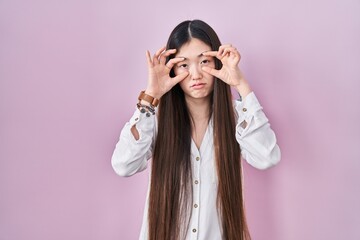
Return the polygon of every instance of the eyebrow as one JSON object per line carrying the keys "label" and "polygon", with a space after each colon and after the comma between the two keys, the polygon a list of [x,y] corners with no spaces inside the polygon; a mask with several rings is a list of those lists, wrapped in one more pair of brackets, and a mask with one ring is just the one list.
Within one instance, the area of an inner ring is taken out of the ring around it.
{"label": "eyebrow", "polygon": [[[208,50],[206,51],[205,51],[201,53],[197,56],[198,58],[204,56],[203,53],[210,51],[212,50]],[[177,58],[184,58],[184,60],[187,60],[188,58],[180,56],[177,56]]]}

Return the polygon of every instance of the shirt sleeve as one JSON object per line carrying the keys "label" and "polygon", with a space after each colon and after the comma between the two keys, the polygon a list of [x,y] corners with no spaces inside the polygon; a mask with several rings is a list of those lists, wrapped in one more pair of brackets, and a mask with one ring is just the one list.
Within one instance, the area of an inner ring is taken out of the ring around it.
{"label": "shirt sleeve", "polygon": [[242,157],[252,166],[258,169],[266,169],[276,164],[280,161],[281,155],[280,149],[277,143],[275,132],[271,128],[268,119],[262,109],[262,108],[253,91],[242,101],[235,101],[235,110],[237,114],[236,137],[237,140],[240,145]]}
{"label": "shirt sleeve", "polygon": [[[152,151],[154,139],[156,122],[156,115],[151,114],[148,118],[144,113],[141,113],[137,108],[134,113],[129,122],[126,123],[122,130],[111,159],[112,166],[114,170],[118,175],[123,176],[130,176],[147,168],[147,160],[152,157]],[[136,140],[131,132],[131,128],[134,126],[134,124],[139,133],[139,138],[140,139]]]}

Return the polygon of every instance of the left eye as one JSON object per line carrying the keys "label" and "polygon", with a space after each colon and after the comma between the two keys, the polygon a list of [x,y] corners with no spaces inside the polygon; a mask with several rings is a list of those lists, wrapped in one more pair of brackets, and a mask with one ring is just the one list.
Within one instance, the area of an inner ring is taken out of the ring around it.
{"label": "left eye", "polygon": [[200,63],[202,64],[206,64],[210,62],[209,60],[204,60]]}

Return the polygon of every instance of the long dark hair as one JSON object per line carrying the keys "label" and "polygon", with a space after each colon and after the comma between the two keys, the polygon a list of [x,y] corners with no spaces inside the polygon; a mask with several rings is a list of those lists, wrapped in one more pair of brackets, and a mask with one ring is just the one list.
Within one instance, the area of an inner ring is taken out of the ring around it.
{"label": "long dark hair", "polygon": [[[192,197],[192,175],[190,158],[192,125],[189,110],[185,101],[184,93],[178,83],[168,92],[162,96],[158,109],[158,131],[153,154],[150,189],[148,218],[149,222],[149,240],[157,240],[180,239],[185,234],[189,224],[189,217],[191,213]],[[229,240],[248,240],[250,237],[246,222],[243,203],[242,186],[242,173],[240,155],[240,148],[235,137],[235,129],[236,123],[230,87],[221,80],[215,79],[214,89],[210,99],[211,103],[210,115],[213,119],[215,155],[218,180],[217,207],[222,224],[223,238]],[[200,20],[181,22],[171,33],[167,45],[167,49],[178,49],[193,38],[201,40],[213,50],[218,50],[221,44],[216,32],[207,24]],[[221,62],[215,59],[215,65],[217,69],[221,69]],[[174,76],[173,71],[169,74]]]}

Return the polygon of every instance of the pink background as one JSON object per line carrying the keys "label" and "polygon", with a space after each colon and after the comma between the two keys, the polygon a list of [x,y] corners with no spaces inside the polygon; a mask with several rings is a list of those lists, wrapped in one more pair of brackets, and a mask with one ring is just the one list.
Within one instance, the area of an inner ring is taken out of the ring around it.
{"label": "pink background", "polygon": [[133,112],[139,91],[145,88],[147,77],[145,54],[146,48],[153,52],[166,43],[169,33],[181,20],[198,18],[207,21],[218,33],[223,43],[232,43],[242,52],[241,66],[263,106],[277,135],[282,152],[282,163],[269,171],[259,171],[245,164],[246,202],[250,227],[254,240],[360,239],[360,173],[360,64],[360,2],[356,0],[313,0],[291,1],[286,0],[226,1],[171,1],[143,1],[79,0],[65,1],[43,0],[1,0],[0,5],[0,240],[42,240],[85,239],[128,240],[137,239],[140,227],[147,185],[147,171],[130,178],[119,178],[111,168],[110,159],[121,128]]}

